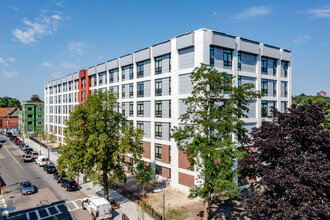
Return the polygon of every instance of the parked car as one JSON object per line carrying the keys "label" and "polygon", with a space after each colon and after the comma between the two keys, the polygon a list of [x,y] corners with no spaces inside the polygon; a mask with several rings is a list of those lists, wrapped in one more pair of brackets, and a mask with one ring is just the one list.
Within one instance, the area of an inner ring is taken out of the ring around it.
{"label": "parked car", "polygon": [[21,182],[20,187],[20,189],[22,193],[22,195],[27,195],[31,194],[35,192],[34,187],[31,183],[30,181],[23,181],[25,182]]}
{"label": "parked car", "polygon": [[23,155],[21,160],[24,162],[29,162],[33,160],[31,159],[33,159],[31,155],[26,154],[24,155]]}
{"label": "parked car", "polygon": [[75,180],[69,179],[63,179],[61,185],[62,187],[66,188],[67,191],[78,190],[78,185]]}
{"label": "parked car", "polygon": [[61,176],[57,170],[53,175],[54,180],[57,180],[57,183],[62,183],[62,182],[66,177],[66,175],[64,174],[62,175]]}
{"label": "parked car", "polygon": [[17,139],[14,143],[17,145],[22,144],[20,143],[24,143],[22,141],[18,139],[18,141]]}
{"label": "parked car", "polygon": [[32,157],[32,159],[37,159],[39,155],[38,152],[35,152],[33,151],[29,153]]}
{"label": "parked car", "polygon": [[106,199],[97,197],[92,197],[94,198],[84,198],[82,201],[82,209],[87,209],[87,210],[93,217],[93,219],[111,219],[112,217],[112,211],[111,204]]}
{"label": "parked car", "polygon": [[49,161],[48,157],[46,156],[38,156],[38,159],[37,157],[36,162],[40,167],[46,165]]}
{"label": "parked car", "polygon": [[25,151],[25,149],[30,148],[28,145],[25,145],[21,147],[21,150]]}
{"label": "parked car", "polygon": [[20,145],[16,145],[19,146],[19,147],[21,150],[23,146],[24,148],[25,144],[23,143],[18,144]]}
{"label": "parked car", "polygon": [[33,152],[34,151],[33,148],[27,147],[28,148],[24,148],[24,152],[28,154]]}
{"label": "parked car", "polygon": [[14,142],[14,141],[18,140],[17,136],[12,136],[11,135],[10,140]]}
{"label": "parked car", "polygon": [[6,131],[5,136],[10,137],[12,136],[12,132],[7,132]]}
{"label": "parked car", "polygon": [[53,173],[57,171],[56,167],[54,166],[56,165],[51,164],[47,164],[43,167],[44,171],[46,171],[49,175],[49,173]]}

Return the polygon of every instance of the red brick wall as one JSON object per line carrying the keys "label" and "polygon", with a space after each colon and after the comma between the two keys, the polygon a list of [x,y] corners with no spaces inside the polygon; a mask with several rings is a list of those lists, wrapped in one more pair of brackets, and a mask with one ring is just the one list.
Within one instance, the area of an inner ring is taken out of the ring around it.
{"label": "red brick wall", "polygon": [[143,142],[143,146],[144,150],[143,157],[146,158],[151,159],[151,143],[149,142]]}
{"label": "red brick wall", "polygon": [[162,177],[166,178],[170,178],[170,174],[171,170],[169,168],[163,167],[162,168]]}
{"label": "red brick wall", "polygon": [[166,145],[161,145],[162,149],[161,147],[162,151],[162,160],[160,160],[164,163],[170,164],[168,163],[170,163],[169,157],[170,159],[170,146]]}
{"label": "red brick wall", "polygon": [[186,154],[181,150],[179,150],[179,168],[188,169],[189,169],[190,165],[190,163],[187,158]]}
{"label": "red brick wall", "polygon": [[187,186],[193,188],[194,186],[194,176],[193,176],[179,172],[179,184]]}

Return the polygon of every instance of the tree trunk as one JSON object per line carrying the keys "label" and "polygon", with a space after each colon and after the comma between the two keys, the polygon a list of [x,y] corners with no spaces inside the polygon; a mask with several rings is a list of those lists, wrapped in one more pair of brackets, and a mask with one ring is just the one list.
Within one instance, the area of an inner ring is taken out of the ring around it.
{"label": "tree trunk", "polygon": [[103,179],[104,193],[104,197],[108,202],[109,200],[109,194],[108,196],[109,192],[109,185],[108,183],[107,174],[103,174]]}
{"label": "tree trunk", "polygon": [[203,220],[208,220],[209,218],[209,200],[205,200],[204,203],[204,211]]}
{"label": "tree trunk", "polygon": [[143,184],[142,195],[142,196],[146,195],[144,193],[144,186]]}

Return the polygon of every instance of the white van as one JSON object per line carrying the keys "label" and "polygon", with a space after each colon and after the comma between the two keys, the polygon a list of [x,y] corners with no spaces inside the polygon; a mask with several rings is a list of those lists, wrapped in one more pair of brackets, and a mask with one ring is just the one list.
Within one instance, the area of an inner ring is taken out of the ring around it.
{"label": "white van", "polygon": [[112,212],[111,205],[106,199],[97,197],[92,197],[94,198],[84,198],[82,201],[82,207],[85,211],[86,208],[87,210],[93,217],[93,219],[111,219],[112,215]]}
{"label": "white van", "polygon": [[40,165],[38,166],[40,167],[45,165],[50,162],[49,161],[49,160],[47,156],[38,156],[38,158],[36,160],[36,164]]}

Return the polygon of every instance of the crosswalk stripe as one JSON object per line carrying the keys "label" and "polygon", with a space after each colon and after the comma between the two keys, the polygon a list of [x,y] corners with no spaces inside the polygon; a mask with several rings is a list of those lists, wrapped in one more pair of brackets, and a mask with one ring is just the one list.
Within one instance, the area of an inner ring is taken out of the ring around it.
{"label": "crosswalk stripe", "polygon": [[76,209],[79,209],[79,206],[73,201],[72,203],[75,205]]}
{"label": "crosswalk stripe", "polygon": [[29,213],[26,213],[26,216],[27,220],[30,220],[30,216]]}
{"label": "crosswalk stripe", "polygon": [[51,216],[51,214],[48,208],[45,208],[46,211],[49,216]]}
{"label": "crosswalk stripe", "polygon": [[38,210],[35,210],[37,217],[39,220],[41,218],[39,213]]}

